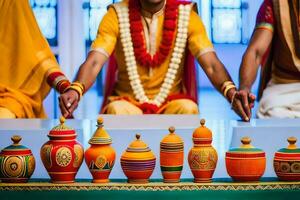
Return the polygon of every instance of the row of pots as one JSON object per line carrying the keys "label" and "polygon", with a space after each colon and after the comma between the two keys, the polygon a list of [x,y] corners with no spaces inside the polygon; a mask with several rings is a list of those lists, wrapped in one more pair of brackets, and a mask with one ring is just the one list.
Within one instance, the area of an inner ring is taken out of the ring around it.
{"label": "row of pots", "polygon": [[[47,136],[51,139],[43,145],[40,152],[42,161],[53,183],[71,183],[75,181],[76,174],[82,163],[84,158],[93,178],[93,183],[105,183],[109,182],[109,176],[114,164],[116,156],[115,151],[111,146],[112,140],[103,126],[103,119],[99,118],[97,122],[98,127],[93,136],[89,141],[90,147],[84,152],[83,147],[76,140],[76,132],[65,125],[65,119],[61,117],[59,126],[54,127]],[[234,181],[258,181],[265,171],[266,163],[265,151],[252,147],[250,137],[245,137],[241,139],[242,145],[238,148],[230,149],[226,154],[226,168],[228,173]],[[189,165],[194,177],[194,182],[198,183],[211,181],[217,163],[218,157],[216,150],[212,146],[212,133],[205,125],[205,119],[200,121],[201,126],[194,130],[193,135],[193,139],[194,147],[189,151],[188,158]],[[27,182],[35,168],[35,160],[30,150],[24,146],[20,144],[21,137],[17,136],[12,137],[13,144],[2,150],[0,154],[0,178],[2,182]],[[130,183],[147,183],[155,167],[156,157],[146,143],[142,141],[138,133],[135,140],[128,147],[121,157],[121,166]],[[163,181],[167,183],[175,183],[179,182],[183,166],[184,156],[184,145],[183,141],[175,132],[175,128],[170,127],[168,136],[167,134],[160,143],[160,165],[163,177]],[[288,138],[289,146],[280,150],[275,153],[274,162],[274,169],[280,180],[289,181],[300,181],[300,150],[296,145],[296,138],[292,137]]]}

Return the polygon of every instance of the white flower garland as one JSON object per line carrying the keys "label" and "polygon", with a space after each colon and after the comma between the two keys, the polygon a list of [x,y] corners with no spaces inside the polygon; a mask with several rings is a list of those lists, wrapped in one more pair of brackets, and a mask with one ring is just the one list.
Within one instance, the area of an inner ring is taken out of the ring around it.
{"label": "white flower garland", "polygon": [[174,49],[172,53],[171,60],[169,64],[168,70],[163,83],[158,94],[153,99],[149,99],[146,95],[143,87],[141,83],[140,77],[137,70],[137,65],[136,60],[134,54],[134,50],[130,30],[129,14],[129,10],[127,6],[121,6],[117,5],[115,6],[117,13],[119,21],[119,25],[121,41],[123,48],[125,56],[125,60],[128,74],[131,86],[136,99],[141,103],[149,103],[154,104],[159,107],[164,103],[169,94],[173,84],[182,59],[184,50],[185,50],[188,33],[189,18],[192,5],[188,4],[186,5],[179,5],[179,13],[177,31]]}

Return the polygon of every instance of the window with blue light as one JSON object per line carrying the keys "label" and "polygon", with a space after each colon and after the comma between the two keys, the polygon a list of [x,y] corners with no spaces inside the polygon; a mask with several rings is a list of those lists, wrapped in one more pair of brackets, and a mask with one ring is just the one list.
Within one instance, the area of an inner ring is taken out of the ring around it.
{"label": "window with blue light", "polygon": [[[106,14],[108,7],[110,4],[119,2],[122,0],[85,0],[83,1],[84,21],[84,31],[85,33],[86,49],[88,53],[89,49],[89,48],[92,42],[96,37],[99,25],[104,15]],[[99,97],[103,95],[103,87],[105,78],[104,77],[106,73],[105,72],[106,68],[105,66],[97,78],[96,85],[96,86]]]}
{"label": "window with blue light", "polygon": [[84,0],[83,6],[84,14],[84,26],[85,33],[86,45],[89,46],[96,37],[96,36],[98,29],[99,24],[104,15],[106,14],[108,6],[113,3],[119,2],[121,0]]}
{"label": "window with blue light", "polygon": [[212,32],[211,30],[212,41],[215,43],[246,43],[247,39],[243,35],[243,8],[246,6],[242,2],[242,0],[211,0],[211,26]]}
{"label": "window with blue light", "polygon": [[43,34],[47,39],[50,45],[53,46],[57,46],[57,34],[58,36],[57,29],[57,0],[30,0],[30,4],[33,10],[36,19],[41,30]]}

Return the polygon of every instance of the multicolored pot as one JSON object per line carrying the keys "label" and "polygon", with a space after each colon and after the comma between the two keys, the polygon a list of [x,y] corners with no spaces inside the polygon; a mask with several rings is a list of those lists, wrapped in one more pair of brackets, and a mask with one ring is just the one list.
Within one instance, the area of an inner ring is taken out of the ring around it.
{"label": "multicolored pot", "polygon": [[175,134],[175,128],[170,126],[169,131],[170,133],[165,137],[163,139],[160,144],[160,164],[163,177],[163,181],[166,183],[176,183],[180,182],[180,178],[183,166],[184,152],[184,145],[183,140],[179,136]]}
{"label": "multicolored pot", "polygon": [[29,179],[33,173],[35,168],[35,160],[31,150],[24,146],[19,144],[22,138],[16,135],[11,138],[13,142],[13,144],[3,149],[0,153],[0,179],[2,182],[13,183],[23,183],[28,182]]}
{"label": "multicolored pot", "polygon": [[121,160],[121,166],[125,175],[127,176],[129,184],[130,183],[148,183],[149,179],[152,174],[155,167],[155,164],[156,160],[155,156],[151,150],[147,145],[147,144],[142,141],[139,134],[136,135],[136,140],[132,142],[123,154],[122,153]]}
{"label": "multicolored pot", "polygon": [[98,127],[93,136],[89,141],[89,144],[91,144],[91,147],[86,150],[85,155],[85,160],[88,167],[93,177],[93,183],[105,183],[109,182],[109,176],[112,169],[114,165],[116,155],[115,150],[111,147],[112,139],[103,127],[103,120],[102,118],[98,118],[97,123],[97,127]]}
{"label": "multicolored pot", "polygon": [[41,147],[40,153],[42,161],[48,173],[51,178],[51,182],[56,183],[71,183],[75,182],[75,177],[82,163],[83,159],[84,150],[80,143],[77,142],[76,139],[77,136],[75,130],[68,127],[64,124],[65,120],[62,116],[60,119],[60,125],[56,126],[49,132],[48,137],[51,139]]}
{"label": "multicolored pot", "polygon": [[266,165],[266,161],[265,152],[262,150],[254,147],[250,144],[252,140],[248,137],[244,137],[241,139],[242,145],[238,148],[233,148],[226,152],[226,158],[225,156],[226,164],[226,168],[229,175],[230,176],[231,176],[234,181],[244,182],[255,181],[259,181],[259,180],[264,173]]}
{"label": "multicolored pot", "polygon": [[294,137],[290,137],[287,141],[289,142],[289,144],[287,148],[283,148],[279,150],[275,153],[274,162],[274,168],[275,172],[280,180],[285,181],[300,181],[300,148],[297,148],[296,144],[297,140],[298,139]]}
{"label": "multicolored pot", "polygon": [[210,182],[212,181],[212,177],[216,167],[218,159],[218,156],[216,150],[212,147],[211,142],[212,144],[212,134],[211,130],[206,127],[205,126],[205,121],[203,118],[200,122],[201,126],[194,131],[193,136],[193,140],[194,146],[190,151],[188,157],[188,159],[189,165],[194,177],[194,182],[197,183]]}

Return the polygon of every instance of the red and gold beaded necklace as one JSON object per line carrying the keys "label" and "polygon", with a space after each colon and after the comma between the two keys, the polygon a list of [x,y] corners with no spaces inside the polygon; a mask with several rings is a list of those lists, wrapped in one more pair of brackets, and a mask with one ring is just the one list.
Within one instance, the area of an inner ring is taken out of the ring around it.
{"label": "red and gold beaded necklace", "polygon": [[171,50],[171,47],[174,41],[177,23],[178,9],[178,4],[176,0],[167,0],[165,10],[164,18],[162,39],[159,47],[154,56],[147,52],[146,47],[145,40],[143,36],[143,28],[140,2],[137,0],[129,0],[129,15],[130,29],[134,50],[134,54],[137,62],[142,66],[149,67],[153,68],[161,65],[165,61]]}

